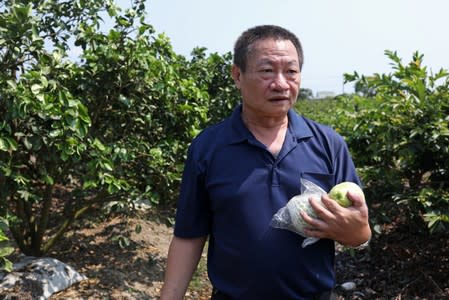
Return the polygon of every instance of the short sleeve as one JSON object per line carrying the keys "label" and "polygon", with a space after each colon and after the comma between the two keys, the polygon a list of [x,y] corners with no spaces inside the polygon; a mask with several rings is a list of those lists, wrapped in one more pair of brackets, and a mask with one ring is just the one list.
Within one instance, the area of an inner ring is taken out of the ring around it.
{"label": "short sleeve", "polygon": [[205,188],[205,173],[206,171],[205,162],[200,160],[201,156],[196,150],[194,141],[188,149],[188,153],[184,168],[182,179],[180,192],[177,205],[174,234],[175,236],[185,238],[193,238],[207,236],[210,231],[210,209],[207,192]]}

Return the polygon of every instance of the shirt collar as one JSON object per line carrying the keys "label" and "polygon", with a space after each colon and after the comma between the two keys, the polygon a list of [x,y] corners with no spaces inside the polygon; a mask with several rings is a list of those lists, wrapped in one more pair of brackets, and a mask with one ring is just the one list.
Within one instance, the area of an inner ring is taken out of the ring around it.
{"label": "shirt collar", "polygon": [[[231,129],[229,132],[229,144],[238,143],[253,138],[252,134],[247,128],[244,123],[241,117],[242,106],[240,103],[234,110],[230,117],[230,125]],[[293,109],[288,110],[289,125],[289,129],[292,136],[298,140],[306,138],[313,136],[313,135],[310,129],[307,125],[303,117],[299,116]]]}
{"label": "shirt collar", "polygon": [[290,109],[288,112],[289,124],[289,128],[293,137],[295,137],[299,140],[300,139],[308,138],[313,136],[313,134],[303,117],[298,114],[294,109]]}

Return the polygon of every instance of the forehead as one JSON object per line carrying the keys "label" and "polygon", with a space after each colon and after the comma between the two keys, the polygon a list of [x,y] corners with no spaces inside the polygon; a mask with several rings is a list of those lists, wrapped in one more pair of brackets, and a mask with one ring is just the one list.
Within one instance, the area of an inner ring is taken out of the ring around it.
{"label": "forehead", "polygon": [[254,42],[249,49],[248,54],[248,62],[254,62],[280,60],[284,60],[290,63],[299,63],[298,54],[296,48],[293,43],[289,40],[276,40],[271,38],[269,39],[265,39],[259,40]]}

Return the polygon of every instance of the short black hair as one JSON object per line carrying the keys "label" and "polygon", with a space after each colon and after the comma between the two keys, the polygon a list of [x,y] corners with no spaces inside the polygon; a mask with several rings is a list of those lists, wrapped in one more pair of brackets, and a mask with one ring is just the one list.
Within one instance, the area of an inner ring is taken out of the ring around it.
{"label": "short black hair", "polygon": [[300,42],[297,36],[288,30],[282,27],[274,25],[261,25],[250,28],[243,32],[237,40],[234,46],[234,52],[233,63],[244,72],[246,71],[248,54],[251,50],[250,48],[253,43],[257,41],[266,39],[283,40],[287,40],[291,41],[297,50],[300,69],[301,70],[303,65],[304,57],[302,47]]}

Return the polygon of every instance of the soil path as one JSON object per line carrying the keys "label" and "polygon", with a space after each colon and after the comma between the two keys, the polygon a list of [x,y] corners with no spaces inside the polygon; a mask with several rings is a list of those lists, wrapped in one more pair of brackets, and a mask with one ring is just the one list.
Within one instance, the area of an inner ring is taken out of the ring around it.
{"label": "soil path", "polygon": [[[51,297],[52,300],[59,299],[157,299],[162,286],[165,261],[172,233],[172,228],[157,221],[143,220],[139,218],[131,218],[125,219],[117,217],[97,224],[92,224],[91,228],[73,230],[66,239],[52,256],[57,258],[72,266],[80,272],[86,275],[89,279],[71,287]],[[209,283],[204,275],[198,276],[192,287],[194,291],[190,290],[186,299],[201,299],[199,292],[203,291],[209,295]]]}
{"label": "soil path", "polygon": [[[53,296],[50,299],[157,299],[162,285],[166,256],[172,233],[172,228],[157,220],[115,217],[107,220],[91,222],[89,228],[74,228],[50,256],[54,257],[70,265],[89,278]],[[449,239],[445,233],[431,235],[421,226],[412,228],[399,218],[387,224],[379,224],[382,233],[374,236],[369,249],[355,252],[338,252],[336,258],[337,290],[340,300],[347,299],[449,299]],[[191,283],[185,299],[194,300],[208,300],[211,291],[206,272],[204,253],[199,267]],[[356,287],[348,292],[341,288],[345,282]]]}

